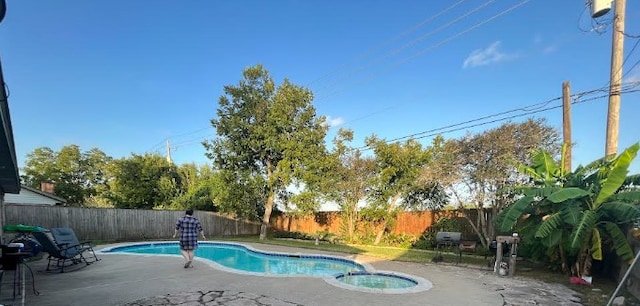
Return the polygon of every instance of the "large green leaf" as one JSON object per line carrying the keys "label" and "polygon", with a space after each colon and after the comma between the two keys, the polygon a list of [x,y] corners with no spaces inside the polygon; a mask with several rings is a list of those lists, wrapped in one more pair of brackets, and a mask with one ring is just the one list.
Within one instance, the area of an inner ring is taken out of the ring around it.
{"label": "large green leaf", "polygon": [[567,174],[567,171],[571,172],[571,169],[565,169],[565,161],[567,156],[566,155],[570,144],[565,143],[562,145],[561,152],[561,158],[559,166],[560,170],[560,176],[563,177]]}
{"label": "large green leaf", "polygon": [[549,153],[545,151],[539,151],[533,158],[534,165],[537,173],[544,174],[544,180],[547,182],[552,181],[554,176],[558,173],[558,166],[555,161]]}
{"label": "large green leaf", "polygon": [[562,218],[561,213],[558,212],[549,216],[540,226],[536,232],[535,237],[538,238],[544,238],[546,237],[559,227],[562,223]]}
{"label": "large green leaf", "polygon": [[623,186],[630,186],[628,185],[640,186],[640,174],[636,174],[632,175],[628,175],[623,184]]}
{"label": "large green leaf", "polygon": [[541,197],[547,197],[561,189],[560,187],[531,187],[527,188],[521,188],[521,189],[523,193],[524,194],[528,196]]}
{"label": "large green leaf", "polygon": [[637,154],[637,153],[640,148],[640,143],[637,143],[623,151],[614,161],[612,168],[603,184],[601,189],[594,202],[595,207],[597,207],[604,202],[611,196],[617,192],[624,182],[627,176],[629,166]]}
{"label": "large green leaf", "polygon": [[590,251],[592,258],[596,260],[600,260],[601,261],[603,259],[602,244],[601,236],[599,231],[598,228],[594,228],[592,233],[592,237],[591,241],[592,243]]}
{"label": "large green leaf", "polygon": [[637,219],[640,215],[640,207],[637,205],[629,203],[617,201],[609,201],[598,207],[597,211],[604,213],[613,219],[617,223],[623,223],[632,221]]}
{"label": "large green leaf", "polygon": [[562,233],[563,235],[562,229],[555,229],[551,234],[546,237],[542,239],[543,245],[547,246],[548,247],[554,247],[560,244],[562,240]]}
{"label": "large green leaf", "polygon": [[578,166],[574,172],[572,172],[576,175],[583,176],[588,176],[598,171],[604,166],[607,164],[607,160],[604,156],[584,166]]}
{"label": "large green leaf", "polygon": [[583,210],[578,206],[574,206],[576,207],[568,207],[564,209],[561,210],[562,217],[564,222],[573,226],[576,226],[580,222]]}
{"label": "large green leaf", "polygon": [[529,206],[534,199],[532,196],[525,196],[514,203],[504,210],[502,212],[498,218],[499,222],[498,227],[501,232],[509,232],[516,223],[518,218],[522,215],[524,210]]}
{"label": "large green leaf", "polygon": [[636,191],[637,190],[634,190],[630,191],[625,191],[619,192],[613,195],[609,198],[609,201],[619,201],[637,204],[640,204],[640,190]]}
{"label": "large green leaf", "polygon": [[574,229],[570,239],[570,248],[576,250],[580,249],[584,246],[582,244],[588,241],[585,236],[590,234],[594,227],[595,227],[598,216],[596,212],[591,210],[586,210],[582,215],[581,219]]}
{"label": "large green leaf", "polygon": [[619,256],[624,260],[630,263],[634,256],[632,249],[627,240],[625,235],[622,231],[617,224],[610,222],[605,222],[604,226],[605,226],[606,230],[611,238],[613,242],[615,250],[618,256]]}
{"label": "large green leaf", "polygon": [[563,188],[559,190],[548,196],[548,200],[554,203],[560,203],[572,199],[583,197],[590,195],[589,192],[579,188],[573,187]]}
{"label": "large green leaf", "polygon": [[525,165],[521,165],[517,167],[519,172],[528,176],[534,179],[535,180],[541,181],[543,179],[542,178],[541,174],[538,173],[535,168]]}

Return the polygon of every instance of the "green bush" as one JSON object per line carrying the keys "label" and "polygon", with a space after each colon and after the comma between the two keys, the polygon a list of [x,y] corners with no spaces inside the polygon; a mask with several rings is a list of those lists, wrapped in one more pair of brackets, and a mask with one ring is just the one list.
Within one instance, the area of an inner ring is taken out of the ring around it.
{"label": "green bush", "polygon": [[287,238],[291,239],[310,240],[315,240],[315,237],[313,237],[305,233],[292,231],[294,232],[284,231],[274,231],[273,234],[273,238]]}
{"label": "green bush", "polygon": [[382,241],[381,241],[383,245],[407,248],[411,247],[418,239],[415,236],[407,234],[400,234],[388,233],[383,237]]}

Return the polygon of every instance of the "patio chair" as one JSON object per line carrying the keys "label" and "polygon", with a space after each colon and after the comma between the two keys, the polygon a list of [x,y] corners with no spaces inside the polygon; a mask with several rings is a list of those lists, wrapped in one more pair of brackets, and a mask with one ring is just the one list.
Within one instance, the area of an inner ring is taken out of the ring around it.
{"label": "patio chair", "polygon": [[84,257],[87,261],[91,263],[100,260],[97,256],[93,248],[93,243],[90,241],[86,241],[80,242],[77,237],[75,233],[71,228],[66,227],[64,228],[51,228],[50,231],[54,239],[57,244],[67,244],[70,246],[75,246],[78,248],[78,252],[82,253],[86,252],[90,253],[88,257]]}
{"label": "patio chair", "polygon": [[56,262],[55,267],[60,269],[60,273],[64,273],[64,268],[71,265],[84,262],[88,266],[90,263],[83,256],[78,245],[70,245],[69,243],[57,244],[50,232],[33,232],[32,235],[42,246],[44,251],[49,254],[46,271],[51,271],[51,262],[55,260]]}

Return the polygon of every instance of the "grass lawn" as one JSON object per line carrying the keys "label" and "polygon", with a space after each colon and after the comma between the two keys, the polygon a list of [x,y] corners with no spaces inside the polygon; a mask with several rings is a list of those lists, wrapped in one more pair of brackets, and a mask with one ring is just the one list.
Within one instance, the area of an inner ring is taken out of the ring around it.
{"label": "grass lawn", "polygon": [[[255,236],[249,237],[237,237],[225,239],[230,241],[259,243],[336,252],[351,254],[358,254],[399,261],[422,263],[431,263],[436,254],[436,251],[365,245],[355,245],[333,244],[322,242],[317,245],[312,241],[303,240],[281,239],[269,239],[261,241]],[[605,305],[613,292],[617,284],[612,280],[600,279],[594,279],[594,286],[573,285],[568,283],[568,277],[559,273],[550,271],[544,268],[519,263],[519,267],[516,276],[534,279],[550,283],[558,283],[563,284],[581,294],[583,304],[589,306],[596,306]],[[478,266],[487,265],[487,260],[482,256],[476,256],[463,254],[462,259],[462,263],[467,265]],[[455,257],[451,254],[444,254],[444,262],[450,263],[455,262]]]}

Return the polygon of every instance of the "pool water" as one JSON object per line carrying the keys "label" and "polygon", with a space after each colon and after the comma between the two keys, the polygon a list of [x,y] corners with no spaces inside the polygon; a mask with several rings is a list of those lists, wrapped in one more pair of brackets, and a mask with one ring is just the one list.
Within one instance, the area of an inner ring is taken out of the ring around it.
{"label": "pool water", "polygon": [[354,273],[352,272],[336,277],[337,280],[348,285],[362,287],[377,289],[395,289],[415,287],[418,283],[412,279],[391,274],[381,273]]}
{"label": "pool water", "polygon": [[[363,265],[349,260],[324,256],[269,253],[250,250],[243,246],[234,244],[201,242],[194,256],[210,260],[231,269],[249,272],[276,275],[332,276],[349,272],[366,271]],[[178,243],[157,243],[117,247],[109,250],[109,252],[119,252],[143,254],[151,254],[180,255]]]}
{"label": "pool water", "polygon": [[[240,244],[217,242],[200,242],[198,248],[195,252],[196,257],[206,259],[215,263],[219,268],[228,270],[232,272],[272,276],[302,276],[323,277],[326,282],[332,285],[346,289],[374,293],[400,294],[425,291],[433,287],[430,281],[423,278],[390,271],[375,271],[373,267],[344,258],[324,255],[313,255],[280,253],[260,251]],[[177,242],[157,242],[126,245],[100,250],[104,253],[119,253],[179,256],[180,250]]]}

